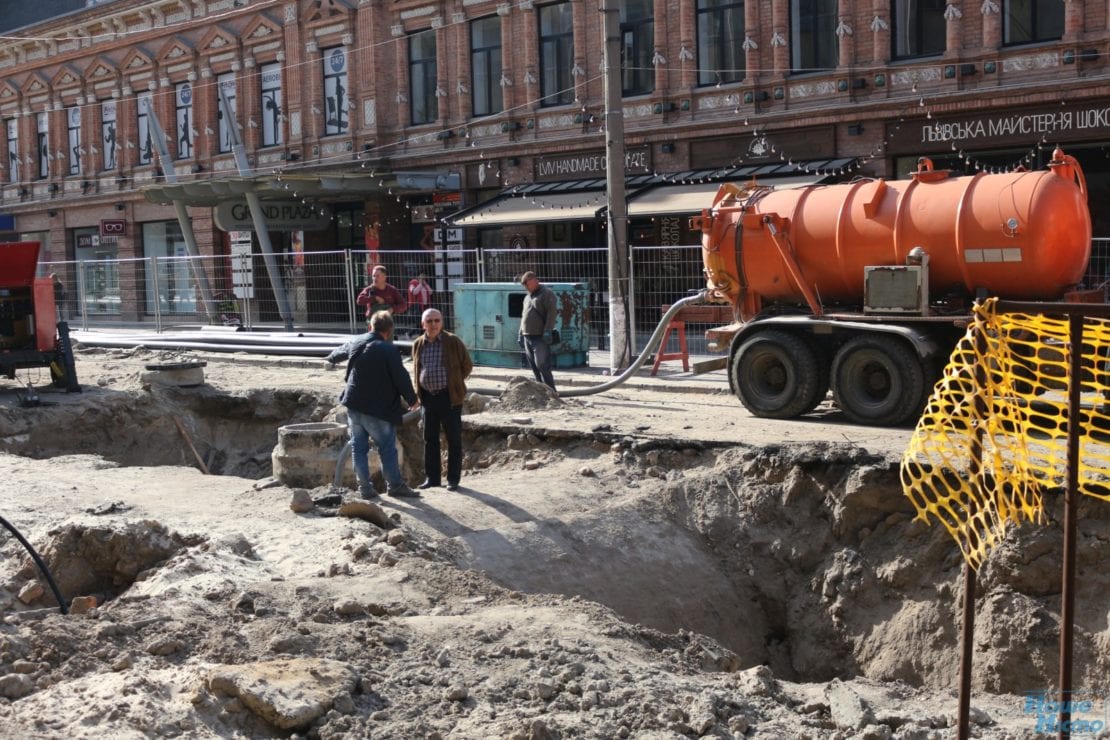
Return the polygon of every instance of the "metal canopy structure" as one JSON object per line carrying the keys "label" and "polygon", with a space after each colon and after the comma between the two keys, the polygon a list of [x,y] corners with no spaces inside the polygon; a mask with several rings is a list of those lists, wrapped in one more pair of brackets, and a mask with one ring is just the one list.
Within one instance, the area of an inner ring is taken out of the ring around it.
{"label": "metal canopy structure", "polygon": [[[777,187],[798,187],[825,182],[836,171],[846,171],[856,160],[852,158],[832,159],[683,171],[665,175],[638,175],[625,178],[629,217],[696,213],[711,205],[713,196],[722,182],[751,181]],[[445,217],[444,222],[451,227],[491,227],[532,222],[591,221],[605,216],[607,211],[606,184],[604,179],[592,179],[534,183],[507,188],[493,198]]]}
{"label": "metal canopy structure", "polygon": [[251,192],[261,200],[285,200],[293,198],[321,201],[365,198],[385,194],[396,194],[423,192],[434,190],[457,190],[462,186],[459,173],[413,172],[390,172],[372,174],[363,173],[305,174],[270,174],[251,176],[231,176],[174,183],[168,182],[145,186],[140,190],[149,202],[168,205],[179,200],[192,207],[213,207],[230,198],[243,198]]}

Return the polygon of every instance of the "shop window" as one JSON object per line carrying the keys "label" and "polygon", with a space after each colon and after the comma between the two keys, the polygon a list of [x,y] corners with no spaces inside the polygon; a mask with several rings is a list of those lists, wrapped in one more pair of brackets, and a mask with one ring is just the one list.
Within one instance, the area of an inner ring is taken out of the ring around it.
{"label": "shop window", "polygon": [[432,123],[438,118],[438,102],[436,96],[437,82],[435,33],[432,29],[409,35],[410,109],[410,120],[413,125]]}
{"label": "shop window", "polygon": [[745,35],[744,15],[745,7],[743,0],[697,0],[698,85],[708,85],[740,81],[744,78],[746,61],[743,46]]}
{"label": "shop window", "polygon": [[620,15],[622,82],[622,95],[637,95],[649,93],[654,89],[654,68],[652,61],[654,54],[654,33],[653,0],[626,0],[621,4]]}
{"label": "shop window", "polygon": [[471,73],[472,111],[474,116],[484,116],[503,111],[503,97],[500,83],[502,72],[501,19],[497,15],[475,20],[470,24],[471,36]]}
{"label": "shop window", "polygon": [[68,168],[68,174],[73,175],[81,174],[81,107],[75,106],[66,110],[67,122]]}
{"label": "shop window", "polygon": [[137,97],[137,119],[138,161],[139,165],[148,165],[153,163],[153,145],[152,134],[149,117],[152,109],[153,97],[149,93]]}
{"label": "shop window", "polygon": [[574,84],[572,72],[574,63],[573,46],[572,4],[568,2],[562,2],[538,7],[541,92],[541,105],[546,106],[568,104],[574,101]]}
{"label": "shop window", "polygon": [[9,119],[5,122],[6,128],[8,155],[8,182],[19,182],[19,162],[18,119]]}
{"label": "shop window", "polygon": [[792,66],[794,72],[808,72],[827,71],[835,69],[838,63],[837,39],[835,32],[837,24],[837,0],[791,0],[791,42]]}
{"label": "shop window", "polygon": [[175,91],[175,98],[177,159],[187,159],[193,156],[193,120],[192,107],[193,91],[190,82],[185,82],[176,84]]}
{"label": "shop window", "polygon": [[1056,40],[1062,38],[1064,26],[1064,4],[1058,0],[1006,0],[1004,4],[1003,17],[1003,44],[1012,45]]}
{"label": "shop window", "polygon": [[325,119],[324,136],[344,134],[349,127],[348,62],[347,55],[342,47],[336,47],[323,51],[324,75]]}
{"label": "shop window", "polygon": [[895,0],[893,6],[892,54],[894,58],[907,58],[942,54],[945,50],[946,39],[945,0]]}
{"label": "shop window", "polygon": [[116,155],[119,148],[117,142],[116,114],[117,110],[115,101],[109,100],[101,103],[101,117],[102,165],[104,170],[111,170],[116,168]]}
{"label": "shop window", "polygon": [[142,223],[142,242],[144,256],[155,259],[145,261],[146,312],[151,314],[156,301],[161,314],[191,314],[197,312],[197,295],[191,266],[182,232],[177,221]]}
{"label": "shop window", "polygon": [[77,309],[84,315],[95,314],[104,314],[113,315],[121,313],[121,299],[117,248],[115,244],[100,240],[99,228],[80,228],[71,231],[75,258],[80,264],[79,274],[83,277],[82,295],[84,306]]}
{"label": "shop window", "polygon": [[225,114],[223,105],[220,100],[221,96],[225,100],[232,119],[237,118],[236,87],[235,72],[230,72],[217,76],[217,97],[216,101],[217,111],[218,153],[227,153],[232,151],[233,143],[233,136],[231,127],[233,123]]}
{"label": "shop window", "polygon": [[283,141],[283,128],[281,123],[284,118],[282,107],[282,72],[280,63],[274,63],[261,66],[262,147],[282,145]]}
{"label": "shop window", "polygon": [[48,148],[48,117],[45,112],[36,114],[36,124],[37,136],[36,140],[38,165],[37,172],[38,178],[42,179],[49,176],[49,162],[50,154]]}

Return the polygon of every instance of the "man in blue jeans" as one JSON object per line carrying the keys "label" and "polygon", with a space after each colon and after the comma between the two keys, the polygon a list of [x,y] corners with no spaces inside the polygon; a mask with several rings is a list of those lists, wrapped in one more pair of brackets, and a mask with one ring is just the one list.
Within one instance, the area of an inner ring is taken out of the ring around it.
{"label": "man in blue jeans", "polygon": [[326,360],[332,365],[346,359],[348,363],[345,388],[339,401],[346,406],[352,446],[352,455],[360,493],[366,499],[378,496],[371,482],[368,462],[369,440],[373,439],[378,452],[388,495],[399,497],[415,497],[420,495],[408,486],[402,477],[396,449],[397,428],[402,422],[405,409],[414,410],[420,405],[408,374],[404,369],[399,351],[391,342],[394,326],[391,313],[379,312],[371,317],[370,331],[331,353]]}

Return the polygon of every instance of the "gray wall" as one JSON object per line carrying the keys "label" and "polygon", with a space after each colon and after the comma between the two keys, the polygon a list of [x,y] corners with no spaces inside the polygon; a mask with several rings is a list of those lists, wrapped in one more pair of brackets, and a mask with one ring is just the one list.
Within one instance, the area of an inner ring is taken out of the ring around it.
{"label": "gray wall", "polygon": [[30,25],[50,18],[86,8],[86,0],[0,0],[0,33]]}

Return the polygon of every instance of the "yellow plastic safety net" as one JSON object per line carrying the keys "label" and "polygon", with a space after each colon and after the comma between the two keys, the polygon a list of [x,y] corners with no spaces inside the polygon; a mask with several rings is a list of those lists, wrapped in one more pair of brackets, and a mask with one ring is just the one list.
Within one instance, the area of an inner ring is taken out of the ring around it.
{"label": "yellow plastic safety net", "polygon": [[[1043,497],[1062,489],[1066,482],[1070,346],[1068,317],[998,312],[995,298],[975,307],[973,323],[957,346],[920,419],[901,463],[902,488],[915,506],[919,519],[929,524],[935,517],[957,542],[967,562],[976,570],[1012,524],[1045,521]],[[1081,493],[1110,501],[1110,321],[1087,317],[1083,319],[1080,382],[1080,435],[1078,484]]]}

